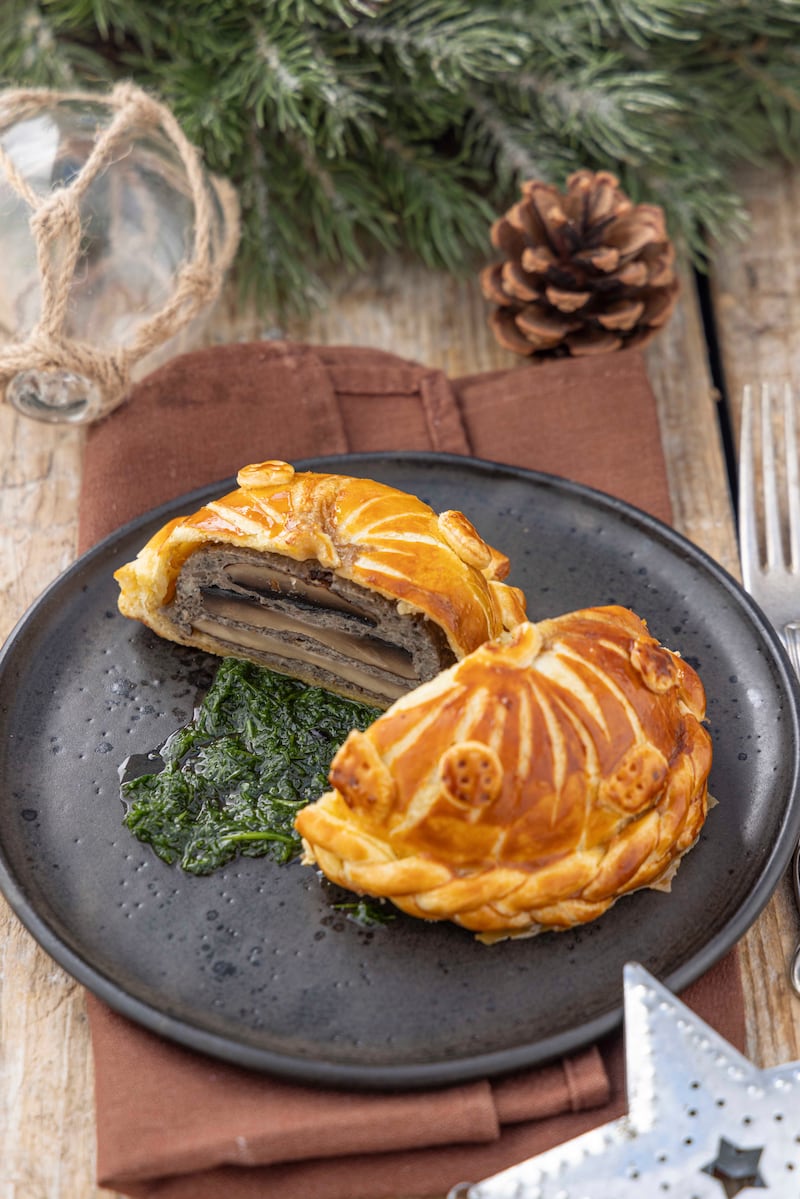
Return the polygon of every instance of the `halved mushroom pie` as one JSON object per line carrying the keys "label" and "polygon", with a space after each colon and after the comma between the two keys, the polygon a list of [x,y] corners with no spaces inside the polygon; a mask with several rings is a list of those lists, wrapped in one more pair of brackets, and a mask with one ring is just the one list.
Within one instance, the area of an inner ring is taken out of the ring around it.
{"label": "halved mushroom pie", "polygon": [[646,886],[666,890],[682,856],[694,845],[707,815],[711,741],[703,724],[706,694],[694,669],[650,636],[645,624],[628,609],[613,606],[585,609],[536,624],[528,622],[482,646],[434,679],[397,701],[364,732],[353,731],[332,761],[329,778],[333,789],[298,814],[295,823],[304,840],[306,862],[317,864],[328,878],[356,892],[389,899],[405,912],[428,920],[452,920],[490,940],[570,927],[596,918],[623,894]]}
{"label": "halved mushroom pie", "polygon": [[127,564],[114,573],[120,586],[119,609],[169,639],[221,655],[245,658],[313,684],[384,707],[491,638],[525,619],[523,593],[501,581],[509,571],[509,558],[486,544],[463,513],[450,510],[439,515],[416,497],[375,481],[333,474],[295,471],[289,463],[273,461],[245,467],[238,475],[239,488],[189,516],[172,520]]}

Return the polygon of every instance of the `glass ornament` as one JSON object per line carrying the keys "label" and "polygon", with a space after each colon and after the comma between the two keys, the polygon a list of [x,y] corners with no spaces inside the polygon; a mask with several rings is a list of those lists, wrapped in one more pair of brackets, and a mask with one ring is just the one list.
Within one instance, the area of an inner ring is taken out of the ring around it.
{"label": "glass ornament", "polygon": [[120,84],[110,95],[13,90],[0,93],[0,380],[6,399],[23,414],[44,421],[81,423],[98,419],[123,401],[132,381],[192,342],[207,309],[218,294],[239,241],[239,210],[232,187],[208,173],[168,109],[132,84]]}

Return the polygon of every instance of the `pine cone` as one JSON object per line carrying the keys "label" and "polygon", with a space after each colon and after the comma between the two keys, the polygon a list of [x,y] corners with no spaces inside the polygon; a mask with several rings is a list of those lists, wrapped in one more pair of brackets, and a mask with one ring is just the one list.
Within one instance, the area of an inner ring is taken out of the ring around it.
{"label": "pine cone", "polygon": [[581,170],[568,177],[566,195],[553,186],[535,180],[522,183],[522,199],[492,225],[491,243],[505,254],[506,260],[486,268],[480,276],[484,295],[499,305],[489,319],[499,344],[519,354],[552,357],[601,353],[645,344],[670,317],[679,287],[674,271],[674,249],[668,237],[662,208],[650,204],[633,205],[611,173]]}

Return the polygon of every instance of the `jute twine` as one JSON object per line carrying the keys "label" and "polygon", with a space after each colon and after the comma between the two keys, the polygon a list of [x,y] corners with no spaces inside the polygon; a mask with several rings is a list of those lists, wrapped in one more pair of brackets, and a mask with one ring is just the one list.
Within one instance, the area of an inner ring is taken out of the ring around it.
{"label": "jute twine", "polygon": [[[159,345],[167,341],[217,297],[239,242],[239,205],[234,188],[224,179],[206,174],[199,155],[168,108],[130,82],[122,82],[108,95],[83,92],[58,92],[45,89],[13,89],[0,95],[0,119],[5,124],[18,112],[27,116],[35,106],[45,108],[59,102],[83,102],[107,105],[115,115],[98,137],[80,172],[68,183],[42,195],[33,190],[0,144],[0,166],[11,186],[31,209],[29,225],[35,243],[41,283],[41,312],[38,322],[25,339],[0,348],[0,385],[4,390],[17,372],[32,370],[65,370],[81,375],[98,386],[103,406],[91,414],[92,419],[105,415],[121,403],[130,388],[132,367]],[[140,131],[161,129],[176,147],[186,174],[194,207],[193,251],[176,273],[173,292],[160,310],[138,326],[129,344],[106,351],[69,337],[64,330],[70,289],[80,253],[82,237],[80,203],[90,184],[108,165],[133,127]],[[221,245],[215,245],[213,201],[208,185],[213,188],[224,217],[224,237]],[[64,252],[53,253],[51,248],[57,238],[63,238]]]}

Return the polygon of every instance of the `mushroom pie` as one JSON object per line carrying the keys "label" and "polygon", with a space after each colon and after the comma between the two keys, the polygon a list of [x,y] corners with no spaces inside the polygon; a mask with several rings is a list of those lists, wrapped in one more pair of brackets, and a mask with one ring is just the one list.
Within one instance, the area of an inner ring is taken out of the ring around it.
{"label": "mushroom pie", "polygon": [[482,646],[390,707],[364,732],[352,731],[334,758],[328,775],[332,790],[298,813],[294,821],[304,841],[306,863],[316,864],[329,879],[359,893],[388,898],[403,911],[428,920],[453,920],[486,941],[566,928],[595,919],[624,894],[646,886],[667,891],[682,856],[693,846],[706,819],[712,742],[703,724],[706,694],[694,669],[650,635],[644,622],[626,608],[612,606],[587,609],[536,623],[526,622]]}
{"label": "mushroom pie", "polygon": [[288,462],[272,461],[246,467],[238,473],[239,489],[160,529],[133,561],[114,573],[120,587],[119,607],[123,614],[142,621],[161,636],[217,654],[244,658],[312,684],[385,708],[402,695],[525,618],[523,593],[501,581],[509,571],[509,558],[486,544],[463,513],[451,510],[438,515],[417,497],[375,481],[334,474],[296,472]]}

